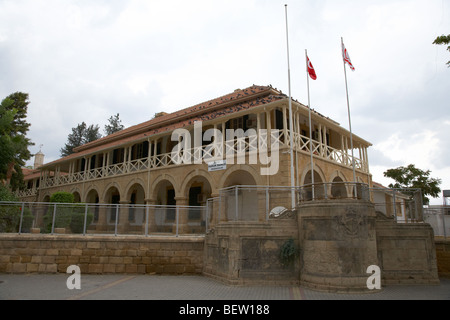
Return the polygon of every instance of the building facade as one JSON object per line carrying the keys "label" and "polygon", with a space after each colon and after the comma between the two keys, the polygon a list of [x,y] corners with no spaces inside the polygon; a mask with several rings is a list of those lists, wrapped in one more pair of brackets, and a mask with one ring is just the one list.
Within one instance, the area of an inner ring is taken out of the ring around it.
{"label": "building facade", "polygon": [[[73,154],[49,163],[43,164],[26,176],[28,188],[20,193],[21,200],[43,202],[49,201],[51,195],[57,191],[66,191],[74,194],[78,202],[118,204],[205,205],[207,199],[218,195],[220,189],[235,185],[291,186],[293,176],[296,186],[311,183],[311,149],[312,153],[315,183],[327,182],[354,181],[353,170],[354,165],[357,181],[371,186],[367,149],[372,145],[356,135],[352,135],[354,151],[350,150],[350,133],[336,122],[312,110],[311,114],[312,134],[310,138],[308,107],[292,99],[292,119],[289,119],[289,97],[271,86],[254,86],[244,89],[238,89],[231,93],[170,114],[160,113],[150,120],[123,130],[76,148]],[[186,137],[174,136],[178,132],[192,134],[188,141]],[[235,132],[230,137],[227,132]]]}

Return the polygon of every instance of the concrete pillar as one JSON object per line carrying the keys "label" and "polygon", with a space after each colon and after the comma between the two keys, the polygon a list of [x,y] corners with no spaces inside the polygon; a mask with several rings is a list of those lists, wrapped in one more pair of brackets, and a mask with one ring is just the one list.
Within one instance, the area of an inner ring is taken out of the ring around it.
{"label": "concrete pillar", "polygon": [[175,222],[172,231],[176,234],[183,234],[188,232],[188,222],[189,208],[188,206],[189,202],[188,198],[182,197],[175,197],[175,198],[177,209]]}
{"label": "concrete pillar", "polygon": [[[156,199],[145,199],[146,206],[145,210],[145,214],[147,216],[144,218],[143,229],[143,234],[149,234],[154,233],[158,231],[157,229],[156,214],[154,205],[156,205]],[[147,228],[146,226],[147,223]]]}
{"label": "concrete pillar", "polygon": [[119,234],[126,234],[129,230],[129,219],[128,221],[129,213],[129,207],[130,201],[128,200],[122,200],[118,203],[120,203],[119,209],[119,213],[118,222],[117,220],[118,225],[117,229]]}

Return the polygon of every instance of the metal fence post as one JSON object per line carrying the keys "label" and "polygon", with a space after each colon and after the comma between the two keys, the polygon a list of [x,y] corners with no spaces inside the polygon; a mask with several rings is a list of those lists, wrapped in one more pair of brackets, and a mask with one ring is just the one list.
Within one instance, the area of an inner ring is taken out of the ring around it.
{"label": "metal fence post", "polygon": [[179,206],[176,206],[176,237],[178,237],[178,235],[179,229],[178,231],[179,223]]}
{"label": "metal fence post", "polygon": [[238,220],[238,187],[236,184],[235,189],[235,218],[237,222]]}
{"label": "metal fence post", "polygon": [[146,205],[146,215],[145,230],[145,236],[148,236],[148,227],[149,211],[149,207],[150,206]]}
{"label": "metal fence post", "polygon": [[21,212],[19,227],[18,233],[20,236],[21,232],[23,219],[25,204],[26,203],[22,202],[21,211]]}
{"label": "metal fence post", "polygon": [[208,229],[209,221],[210,207],[209,209],[210,205],[210,201],[214,200],[212,199],[207,199],[206,203],[206,207],[205,222],[205,233],[207,233]]}
{"label": "metal fence post", "polygon": [[218,219],[216,223],[216,224],[220,224],[221,223],[221,219],[222,205],[222,199],[223,201],[222,196],[224,194],[219,191],[219,210]]}
{"label": "metal fence post", "polygon": [[117,236],[118,223],[119,215],[119,206],[120,205],[116,204],[116,208],[115,223],[115,236]]}
{"label": "metal fence post", "polygon": [[393,189],[393,209],[394,215],[394,219],[397,223],[397,215],[396,208],[396,204],[395,189]]}
{"label": "metal fence post", "polygon": [[86,202],[85,208],[84,221],[83,232],[83,236],[85,236],[86,232],[87,217],[88,209],[88,205]]}
{"label": "metal fence post", "polygon": [[55,202],[54,207],[52,221],[52,225],[51,232],[52,236],[54,232],[55,219],[56,213],[57,204]]}
{"label": "metal fence post", "polygon": [[440,217],[441,215],[442,219],[442,222],[444,234],[444,239],[448,238],[447,237],[446,233],[445,218],[445,207],[443,207],[441,211]]}
{"label": "metal fence post", "polygon": [[266,186],[265,190],[266,202],[265,200],[266,210],[266,221],[270,220],[269,219],[269,191],[268,186]]}

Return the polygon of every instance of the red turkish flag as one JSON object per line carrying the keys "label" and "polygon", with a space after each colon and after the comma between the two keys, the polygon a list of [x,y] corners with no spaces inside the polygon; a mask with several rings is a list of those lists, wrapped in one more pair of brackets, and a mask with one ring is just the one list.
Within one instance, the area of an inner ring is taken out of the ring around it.
{"label": "red turkish flag", "polygon": [[308,57],[307,58],[307,65],[308,73],[311,78],[311,79],[316,80],[317,78],[314,68],[311,63]]}

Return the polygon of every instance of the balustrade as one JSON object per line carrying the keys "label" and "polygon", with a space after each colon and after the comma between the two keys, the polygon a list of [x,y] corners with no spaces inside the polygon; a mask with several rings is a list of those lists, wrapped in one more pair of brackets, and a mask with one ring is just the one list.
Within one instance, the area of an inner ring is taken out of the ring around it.
{"label": "balustrade", "polygon": [[[253,135],[236,138],[222,142],[210,144],[185,150],[181,148],[179,151],[159,154],[140,159],[136,159],[79,172],[75,172],[68,174],[58,175],[51,177],[44,177],[41,183],[41,188],[49,188],[58,185],[62,185],[79,182],[126,174],[153,169],[160,168],[182,164],[198,164],[200,159],[202,162],[223,159],[224,155],[228,156],[232,155],[237,156],[260,149],[267,149],[269,144],[273,146],[277,145],[281,148],[289,147],[290,143],[290,130],[270,130],[270,144],[268,140],[267,130],[261,130],[259,136]],[[352,167],[352,156],[345,150],[337,149],[313,139],[310,145],[310,138],[295,132],[293,134],[294,150],[308,154],[310,154],[310,147],[314,156],[334,162],[347,167]],[[354,157],[356,169],[367,172],[368,166],[366,162],[361,159]]]}

